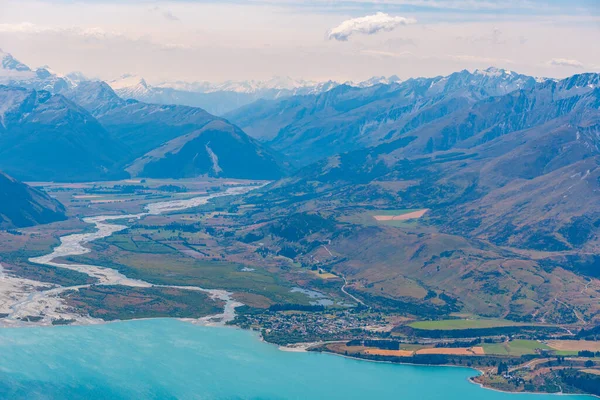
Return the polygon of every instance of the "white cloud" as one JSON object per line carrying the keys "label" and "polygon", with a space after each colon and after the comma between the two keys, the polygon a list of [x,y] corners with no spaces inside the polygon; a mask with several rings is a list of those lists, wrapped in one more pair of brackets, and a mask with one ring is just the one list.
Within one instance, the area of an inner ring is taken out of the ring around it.
{"label": "white cloud", "polygon": [[355,33],[358,33],[370,35],[383,31],[391,31],[400,25],[404,25],[416,23],[415,19],[396,16],[391,16],[385,13],[379,12],[377,14],[347,20],[342,23],[328,32],[328,39],[334,39],[340,41],[347,41],[350,36]]}
{"label": "white cloud", "polygon": [[580,61],[572,59],[554,58],[548,62],[548,65],[553,66],[567,67],[578,68],[582,68],[585,66]]}

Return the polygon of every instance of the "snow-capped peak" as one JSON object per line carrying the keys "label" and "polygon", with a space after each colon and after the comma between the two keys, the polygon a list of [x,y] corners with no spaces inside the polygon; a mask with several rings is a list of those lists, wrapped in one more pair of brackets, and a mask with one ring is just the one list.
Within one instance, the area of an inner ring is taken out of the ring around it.
{"label": "snow-capped peak", "polygon": [[503,69],[503,68],[492,67],[488,67],[488,68],[482,70],[478,69],[474,70],[474,74],[487,76],[490,77],[498,77],[506,75],[512,75],[515,73],[512,71]]}
{"label": "snow-capped peak", "polygon": [[323,84],[323,82],[311,81],[278,76],[267,80],[252,80],[240,81],[230,80],[222,82],[213,83],[206,81],[187,82],[183,81],[165,81],[157,84],[156,87],[165,88],[202,93],[227,92],[254,94],[266,91],[288,91],[293,92],[307,88],[312,88]]}
{"label": "snow-capped peak", "polygon": [[344,84],[355,87],[364,88],[373,86],[381,84],[388,85],[394,83],[399,83],[402,81],[397,75],[393,75],[389,77],[381,76],[374,76],[366,80],[362,81],[346,81]]}
{"label": "snow-capped peak", "polygon": [[141,77],[137,75],[130,74],[126,74],[115,80],[108,82],[111,87],[115,90],[140,86],[147,89],[148,85],[145,80]]}
{"label": "snow-capped peak", "polygon": [[28,66],[15,59],[10,53],[3,52],[0,48],[0,60],[2,69],[23,72],[29,72],[32,70]]}
{"label": "snow-capped peak", "polygon": [[74,71],[69,73],[64,77],[67,79],[75,86],[82,82],[90,80],[90,78],[89,78],[81,72],[78,71]]}
{"label": "snow-capped peak", "polygon": [[49,66],[45,65],[36,69],[35,72],[38,78],[43,79],[47,79],[52,77],[59,78],[63,78],[65,77],[61,74],[53,70],[52,70]]}

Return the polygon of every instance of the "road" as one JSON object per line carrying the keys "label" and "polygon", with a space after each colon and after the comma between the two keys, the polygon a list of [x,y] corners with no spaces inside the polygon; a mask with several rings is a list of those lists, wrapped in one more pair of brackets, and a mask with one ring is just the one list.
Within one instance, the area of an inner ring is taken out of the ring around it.
{"label": "road", "polygon": [[366,304],[364,302],[353,295],[346,291],[346,287],[348,283],[346,278],[343,274],[342,277],[344,281],[344,284],[340,290],[355,301],[359,303],[364,306],[366,306]]}

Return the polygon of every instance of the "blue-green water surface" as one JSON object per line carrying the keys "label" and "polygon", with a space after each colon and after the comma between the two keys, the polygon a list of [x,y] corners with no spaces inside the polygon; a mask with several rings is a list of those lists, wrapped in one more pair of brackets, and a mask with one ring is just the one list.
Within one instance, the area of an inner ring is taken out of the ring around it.
{"label": "blue-green water surface", "polygon": [[231,328],[204,327],[169,319],[158,319],[113,323],[106,325],[0,329],[0,397],[4,399],[287,399],[388,399],[419,400],[433,399],[456,400],[551,400],[586,399],[580,396],[562,396],[502,393],[484,389],[468,382],[468,377],[477,374],[473,370],[461,368],[396,365],[355,360],[328,354],[282,352],[275,346],[260,341],[255,333]]}

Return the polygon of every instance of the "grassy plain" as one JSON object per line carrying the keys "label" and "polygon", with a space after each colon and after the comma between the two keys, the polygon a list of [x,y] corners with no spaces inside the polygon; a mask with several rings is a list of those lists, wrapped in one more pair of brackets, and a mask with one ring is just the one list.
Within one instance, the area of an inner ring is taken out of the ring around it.
{"label": "grassy plain", "polygon": [[533,340],[521,340],[517,339],[509,342],[488,344],[483,344],[483,348],[486,354],[517,356],[532,354],[536,354],[536,349],[545,350],[551,350],[550,347],[540,342]]}
{"label": "grassy plain", "polygon": [[449,319],[447,320],[425,321],[419,321],[411,323],[409,326],[416,329],[431,330],[448,330],[471,329],[493,328],[497,327],[516,326],[522,326],[526,324],[500,319]]}
{"label": "grassy plain", "polygon": [[291,303],[308,304],[309,298],[301,293],[290,292],[292,285],[276,275],[264,269],[256,268],[250,271],[240,264],[223,260],[205,259],[194,258],[177,251],[168,246],[143,237],[134,242],[128,233],[118,233],[105,240],[90,244],[95,251],[82,256],[69,258],[70,262],[98,263],[109,266],[118,270],[130,277],[147,281],[156,284],[187,286],[198,286],[210,289],[224,289],[234,292],[247,293],[261,296],[261,304],[265,303],[264,298],[268,299],[269,303]]}
{"label": "grassy plain", "polygon": [[172,288],[163,288],[157,287],[143,288],[120,286],[92,286],[81,290],[67,292],[63,294],[69,306],[73,307],[83,314],[88,314],[93,317],[108,320],[124,320],[138,318],[172,317],[185,318],[197,318],[221,313],[223,309],[222,302],[213,300],[205,293],[195,291]]}

